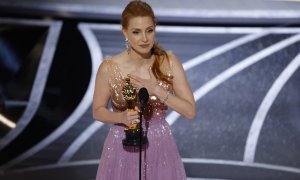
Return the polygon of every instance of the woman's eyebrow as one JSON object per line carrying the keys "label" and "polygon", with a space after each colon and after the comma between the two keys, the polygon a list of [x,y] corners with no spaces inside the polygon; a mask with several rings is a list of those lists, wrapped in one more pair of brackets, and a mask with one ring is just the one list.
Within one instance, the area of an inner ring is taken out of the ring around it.
{"label": "woman's eyebrow", "polygon": [[[141,28],[131,28],[131,30],[141,30]],[[151,25],[151,26],[144,28],[146,29],[153,28],[155,27]]]}

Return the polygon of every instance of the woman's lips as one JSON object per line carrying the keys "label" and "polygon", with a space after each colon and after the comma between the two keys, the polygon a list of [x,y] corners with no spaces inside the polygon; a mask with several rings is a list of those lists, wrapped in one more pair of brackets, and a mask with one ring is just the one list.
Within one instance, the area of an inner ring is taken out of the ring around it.
{"label": "woman's lips", "polygon": [[149,44],[144,44],[140,45],[140,47],[145,48],[149,47]]}

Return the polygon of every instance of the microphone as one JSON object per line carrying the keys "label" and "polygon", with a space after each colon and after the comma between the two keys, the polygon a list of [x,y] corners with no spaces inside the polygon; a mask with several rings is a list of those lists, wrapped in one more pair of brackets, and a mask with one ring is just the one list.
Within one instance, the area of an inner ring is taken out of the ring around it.
{"label": "microphone", "polygon": [[142,128],[142,116],[144,109],[144,107],[147,103],[149,98],[149,94],[148,91],[145,87],[143,87],[139,90],[138,94],[140,105],[140,111],[141,109],[140,116],[140,137],[139,146],[140,144],[139,151],[139,180],[141,180],[142,168],[141,162],[142,160],[142,144],[148,143],[147,136],[142,135],[144,134]]}
{"label": "microphone", "polygon": [[144,87],[143,87],[139,90],[138,95],[141,107],[141,111],[143,111],[144,107],[147,103],[149,98],[149,95],[147,89]]}

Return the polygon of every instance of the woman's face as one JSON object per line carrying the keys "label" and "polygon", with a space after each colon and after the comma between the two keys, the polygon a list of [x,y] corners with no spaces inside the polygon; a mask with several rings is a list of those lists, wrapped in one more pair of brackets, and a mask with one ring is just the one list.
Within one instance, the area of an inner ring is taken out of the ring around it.
{"label": "woman's face", "polygon": [[146,54],[150,52],[152,47],[153,47],[155,40],[155,25],[151,17],[143,16],[139,16],[130,19],[128,24],[128,28],[127,29],[123,29],[124,36],[129,40],[131,47],[132,48],[138,53],[142,54]]}

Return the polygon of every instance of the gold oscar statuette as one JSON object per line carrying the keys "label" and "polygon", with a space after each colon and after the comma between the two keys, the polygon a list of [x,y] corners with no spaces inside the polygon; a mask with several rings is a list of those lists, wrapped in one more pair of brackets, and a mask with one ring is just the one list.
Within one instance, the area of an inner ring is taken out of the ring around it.
{"label": "gold oscar statuette", "polygon": [[[145,144],[148,142],[147,138],[143,132],[142,128],[140,127],[140,123],[138,118],[137,121],[132,121],[132,123],[128,126],[126,127],[124,131],[125,133],[125,137],[122,142],[124,146],[138,146],[144,144]],[[130,80],[129,78],[125,78],[126,82],[123,88],[122,89],[122,93],[127,105],[127,111],[135,111],[135,108],[137,100],[137,93],[135,88],[131,85]]]}
{"label": "gold oscar statuette", "polygon": [[[130,79],[128,78],[124,79],[126,80],[125,86],[123,87],[122,92],[123,95],[127,105],[127,111],[135,111],[135,107],[137,98],[136,90],[130,83]],[[131,129],[135,129],[135,131],[138,127],[138,125],[137,123],[133,123],[126,128]]]}

